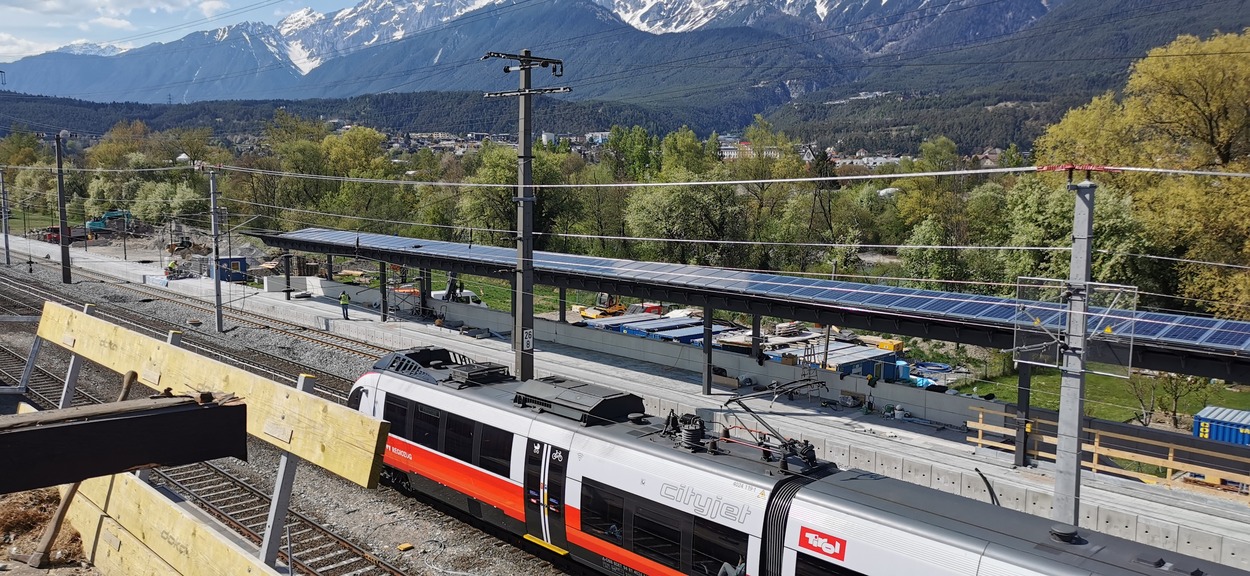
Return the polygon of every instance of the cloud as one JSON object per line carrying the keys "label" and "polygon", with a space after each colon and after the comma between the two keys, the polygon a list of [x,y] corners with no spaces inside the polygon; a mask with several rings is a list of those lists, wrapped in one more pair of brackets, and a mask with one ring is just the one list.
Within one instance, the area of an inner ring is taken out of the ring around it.
{"label": "cloud", "polygon": [[0,62],[11,62],[24,57],[43,53],[58,48],[54,44],[32,41],[15,37],[10,34],[0,32]]}
{"label": "cloud", "polygon": [[104,16],[100,16],[89,21],[90,24],[116,29],[125,30],[132,30],[136,27],[128,20]]}
{"label": "cloud", "polygon": [[211,17],[228,9],[231,7],[228,3],[221,0],[207,0],[199,4],[199,11],[206,17]]}

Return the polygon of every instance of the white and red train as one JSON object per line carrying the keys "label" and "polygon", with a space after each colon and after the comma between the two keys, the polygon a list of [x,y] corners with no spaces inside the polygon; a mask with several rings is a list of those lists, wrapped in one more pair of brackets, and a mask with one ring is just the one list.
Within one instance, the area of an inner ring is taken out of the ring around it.
{"label": "white and red train", "polygon": [[389,354],[358,379],[348,399],[351,407],[392,423],[384,458],[387,480],[431,496],[610,575],[718,575],[723,567],[745,562],[745,574],[756,576],[877,575],[895,576],[994,575],[1189,575],[1250,576],[1248,572],[1094,532],[1057,527],[1045,519],[858,470],[843,470],[816,459],[808,446],[769,438],[759,432],[706,434],[702,420],[693,416],[648,417],[640,397],[592,384],[550,378],[521,382],[510,379],[504,366],[477,363],[442,348],[423,347]]}

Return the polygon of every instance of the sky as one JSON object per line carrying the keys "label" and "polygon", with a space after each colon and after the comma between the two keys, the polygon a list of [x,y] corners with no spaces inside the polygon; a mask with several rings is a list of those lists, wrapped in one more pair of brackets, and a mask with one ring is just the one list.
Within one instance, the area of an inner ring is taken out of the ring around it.
{"label": "sky", "polygon": [[133,48],[156,42],[170,42],[196,31],[210,30],[245,21],[256,21],[275,24],[287,15],[306,7],[322,13],[330,13],[357,4],[357,0],[0,0],[0,62],[11,62],[23,57],[47,52],[72,43],[87,42]]}

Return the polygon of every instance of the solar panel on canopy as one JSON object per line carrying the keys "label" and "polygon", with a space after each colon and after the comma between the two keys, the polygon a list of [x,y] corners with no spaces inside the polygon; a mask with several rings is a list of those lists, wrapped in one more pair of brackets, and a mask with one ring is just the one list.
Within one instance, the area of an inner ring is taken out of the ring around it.
{"label": "solar panel on canopy", "polygon": [[919,306],[920,310],[940,313],[948,311],[964,303],[964,299],[962,294],[952,293],[940,293],[929,300],[930,301]]}
{"label": "solar panel on canopy", "polygon": [[842,291],[842,295],[835,298],[834,299],[842,303],[861,303],[884,294],[889,287],[866,284],[861,284],[847,283],[837,289]]}
{"label": "solar panel on canopy", "polygon": [[1160,338],[1190,343],[1197,343],[1210,329],[1223,321],[1210,318],[1173,316],[1172,320],[1173,325],[1160,334]]}
{"label": "solar panel on canopy", "polygon": [[918,310],[919,307],[929,302],[935,297],[942,293],[929,290],[918,290],[915,294],[899,300],[893,304],[893,308],[908,310]]}
{"label": "solar panel on canopy", "polygon": [[[535,254],[535,264],[540,269],[573,274],[711,289],[733,294],[800,299],[817,304],[862,304],[887,309],[971,317],[1006,325],[1039,326],[1057,330],[1067,324],[1066,306],[1052,302],[1035,302],[925,290],[692,266],[541,252]],[[1086,320],[1090,333],[1128,335],[1147,340],[1163,340],[1235,350],[1250,349],[1250,322],[1233,321],[1147,312],[1141,313],[1123,310],[1092,309]],[[323,245],[326,252],[348,253],[357,248],[484,263],[510,269],[516,262],[513,248],[447,242],[360,232],[309,228],[282,234],[278,238]]]}
{"label": "solar panel on canopy", "polygon": [[732,273],[723,275],[719,285],[722,289],[737,292],[745,292],[755,286],[760,275],[756,273],[743,271],[728,271]]}
{"label": "solar panel on canopy", "polygon": [[823,285],[814,285],[812,286],[808,286],[800,289],[791,294],[791,296],[801,298],[811,298],[817,295],[828,291],[828,287]]}
{"label": "solar panel on canopy", "polygon": [[1056,310],[1032,307],[1027,307],[1019,311],[1012,319],[1014,323],[1023,325],[1026,327],[1042,327],[1053,328],[1066,326],[1066,311],[1060,311]]}
{"label": "solar panel on canopy", "polygon": [[1089,312],[1087,323],[1087,330],[1091,333],[1122,335],[1128,336],[1134,316],[1132,311],[1120,309],[1092,308]]}
{"label": "solar panel on canopy", "polygon": [[1006,320],[1016,315],[1019,307],[1015,301],[1000,299],[995,299],[996,301],[989,303],[989,307],[984,310],[977,318],[986,318],[998,320]]}
{"label": "solar panel on canopy", "polygon": [[813,281],[809,279],[793,277],[778,276],[776,282],[767,284],[763,289],[763,293],[773,296],[786,296],[806,286],[810,285]]}
{"label": "solar panel on canopy", "polygon": [[705,268],[701,270],[702,278],[701,285],[707,288],[726,291],[733,290],[736,285],[742,284],[742,272],[731,270],[707,269]]}
{"label": "solar panel on canopy", "polygon": [[675,265],[670,268],[656,273],[662,275],[667,281],[674,284],[701,287],[704,283],[706,279],[705,268],[697,266],[683,265]]}
{"label": "solar panel on canopy", "polygon": [[997,299],[981,295],[961,295],[965,301],[961,304],[949,310],[948,314],[966,316],[977,317],[989,309]]}
{"label": "solar panel on canopy", "polygon": [[1133,333],[1134,337],[1144,337],[1149,338],[1157,335],[1170,327],[1171,322],[1177,317],[1171,315],[1155,313],[1140,313],[1133,325]]}
{"label": "solar panel on canopy", "polygon": [[921,290],[912,288],[900,287],[891,287],[881,294],[873,297],[863,303],[875,306],[889,307],[896,302],[909,296],[921,292]]}
{"label": "solar panel on canopy", "polygon": [[1201,340],[1201,344],[1226,347],[1234,349],[1243,349],[1250,340],[1250,323],[1238,321],[1226,321]]}
{"label": "solar panel on canopy", "polygon": [[810,299],[816,302],[828,302],[835,301],[842,296],[848,293],[848,291],[859,287],[859,284],[831,281],[827,281],[820,284],[821,291],[811,296]]}
{"label": "solar panel on canopy", "polygon": [[627,278],[637,280],[652,280],[656,279],[657,273],[668,268],[671,268],[671,264],[648,262],[632,262],[624,266],[618,267],[617,273],[619,277]]}

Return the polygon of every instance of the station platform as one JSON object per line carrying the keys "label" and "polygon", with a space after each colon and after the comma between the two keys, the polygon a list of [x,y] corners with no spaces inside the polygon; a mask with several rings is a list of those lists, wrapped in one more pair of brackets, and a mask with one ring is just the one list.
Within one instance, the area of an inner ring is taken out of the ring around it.
{"label": "station platform", "polygon": [[[988,502],[991,492],[976,470],[985,474],[1002,506],[1050,518],[1055,475],[1051,464],[1043,462],[1029,468],[1014,468],[1011,454],[976,447],[966,441],[967,432],[954,427],[937,427],[867,415],[855,409],[822,407],[818,398],[801,394],[793,398],[757,398],[746,401],[785,436],[812,441],[823,459]],[[1245,569],[1250,569],[1250,507],[1245,502],[1188,490],[1172,489],[1085,471],[1081,491],[1081,527]],[[593,329],[564,324],[536,331],[535,376],[556,375],[601,384],[642,395],[651,414],[698,413],[706,422],[761,428],[747,414],[724,406],[735,392],[716,388],[709,397],[702,394],[701,373],[678,368],[670,358],[652,362],[611,354],[595,347],[593,333],[582,339],[576,331]],[[477,338],[402,314],[392,314],[386,323],[376,309],[352,306],[349,320],[342,320],[337,298],[322,296],[286,300],[283,294],[223,283],[223,300],[231,308],[278,316],[290,322],[337,333],[394,349],[426,345],[443,346],[476,359],[512,366],[514,359],[510,339],[498,337]],[[112,257],[91,249],[71,248],[71,265],[128,281],[162,284],[161,262],[136,263]],[[59,262],[59,247],[11,236],[14,269],[24,265],[28,249],[35,258]],[[165,289],[213,301],[212,279],[184,279],[165,283]],[[545,333],[559,333],[563,342],[586,342],[586,348],[542,340]],[[702,350],[686,345],[692,358],[702,356]],[[210,322],[197,330],[212,330]]]}

